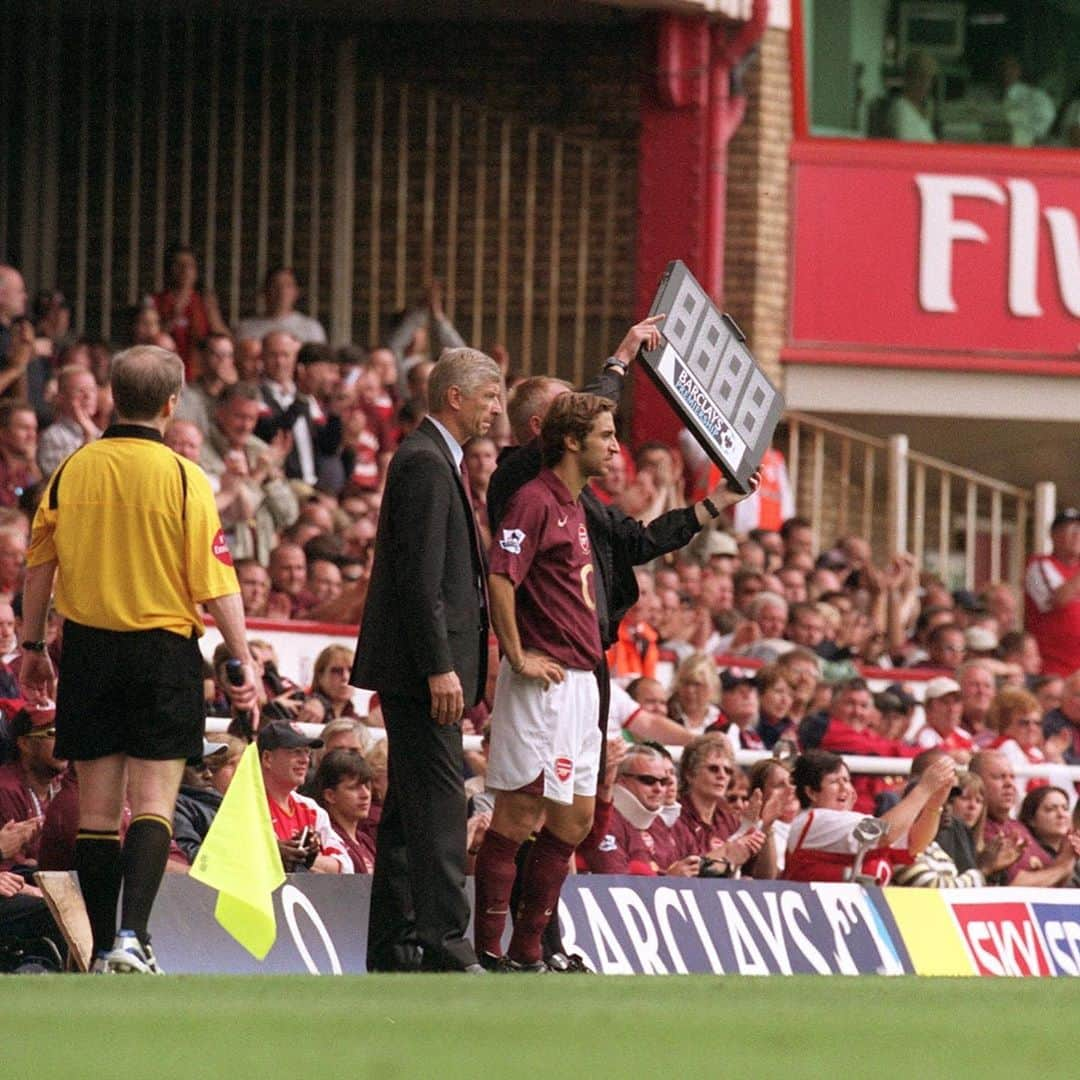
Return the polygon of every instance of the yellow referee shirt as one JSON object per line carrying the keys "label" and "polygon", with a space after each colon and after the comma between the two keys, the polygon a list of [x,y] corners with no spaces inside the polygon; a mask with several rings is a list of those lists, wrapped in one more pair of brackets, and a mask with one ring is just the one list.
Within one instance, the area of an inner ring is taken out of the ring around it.
{"label": "yellow referee shirt", "polygon": [[72,453],[53,474],[35,516],[26,564],[31,567],[57,559],[55,603],[60,614],[81,624],[114,631],[165,629],[187,637],[205,630],[195,604],[240,591],[208,480],[199,467],[166,447],[156,430],[139,425],[114,425],[98,440]]}

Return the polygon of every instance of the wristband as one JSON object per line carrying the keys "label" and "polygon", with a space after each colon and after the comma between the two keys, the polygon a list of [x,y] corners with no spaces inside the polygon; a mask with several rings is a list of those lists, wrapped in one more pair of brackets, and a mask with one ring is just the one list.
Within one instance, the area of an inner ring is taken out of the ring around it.
{"label": "wristband", "polygon": [[21,647],[24,651],[44,654],[47,648],[47,644],[45,640],[38,640],[40,641],[22,642]]}
{"label": "wristband", "polygon": [[712,501],[710,498],[706,497],[701,500],[702,504],[711,518],[715,519],[720,516],[721,512]]}

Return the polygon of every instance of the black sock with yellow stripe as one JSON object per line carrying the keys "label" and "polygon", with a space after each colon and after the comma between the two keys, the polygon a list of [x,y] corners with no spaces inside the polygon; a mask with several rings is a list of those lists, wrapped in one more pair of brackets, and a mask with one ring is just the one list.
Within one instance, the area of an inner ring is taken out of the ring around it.
{"label": "black sock with yellow stripe", "polygon": [[75,846],[74,863],[93,935],[94,955],[111,950],[116,931],[117,906],[122,878],[122,863],[120,839],[117,831],[98,831],[86,829],[78,831]]}
{"label": "black sock with yellow stripe", "polygon": [[172,833],[171,823],[163,817],[145,813],[133,819],[126,833],[123,848],[123,896],[120,929],[133,931],[144,945],[148,939],[147,926],[152,907],[158,891],[168,858]]}

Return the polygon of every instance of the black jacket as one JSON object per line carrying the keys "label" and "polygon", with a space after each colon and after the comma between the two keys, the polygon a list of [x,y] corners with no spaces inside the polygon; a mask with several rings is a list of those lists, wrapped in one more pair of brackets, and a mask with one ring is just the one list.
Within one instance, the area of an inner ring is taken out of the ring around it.
{"label": "black jacket", "polygon": [[181,786],[174,808],[173,839],[192,865],[221,804],[223,796],[214,789],[210,790]]}
{"label": "black jacket", "polygon": [[[343,426],[340,416],[327,413],[319,423],[313,417],[308,397],[298,392],[288,409],[283,409],[264,381],[259,387],[264,405],[269,411],[260,417],[255,428],[256,436],[268,443],[282,430],[291,431],[299,418],[306,417],[311,434],[316,471],[320,480],[326,480],[338,490],[344,485],[345,477],[339,456],[343,437]],[[299,451],[294,443],[284,464],[285,475],[291,479],[303,479]]]}
{"label": "black jacket", "polygon": [[455,670],[461,682],[467,709],[479,701],[486,682],[488,615],[479,586],[487,571],[478,546],[475,521],[459,471],[441,434],[427,419],[401,443],[390,464],[381,505],[372,572],[351,680],[353,685],[377,691],[384,696],[426,698],[428,676]]}
{"label": "black jacket", "polygon": [[[692,508],[671,510],[645,526],[614,506],[605,506],[587,486],[581,496],[597,573],[594,579],[598,620],[605,650],[617,639],[619,623],[638,598],[639,590],[633,568],[685,546],[701,528]],[[489,485],[487,500],[488,517],[493,537],[512,496],[520,487],[538,475],[543,461],[538,439],[525,446],[504,449]],[[621,390],[621,377],[607,371],[585,391],[617,401]]]}

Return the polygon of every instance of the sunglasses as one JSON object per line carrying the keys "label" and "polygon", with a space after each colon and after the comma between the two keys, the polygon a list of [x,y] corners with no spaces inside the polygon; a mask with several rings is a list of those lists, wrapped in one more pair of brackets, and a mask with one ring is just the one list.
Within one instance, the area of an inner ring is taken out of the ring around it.
{"label": "sunglasses", "polygon": [[702,767],[713,775],[731,775],[733,770],[729,766],[711,763]]}
{"label": "sunglasses", "polygon": [[638,781],[650,787],[663,786],[668,782],[666,778],[645,774],[627,774],[630,778]]}

